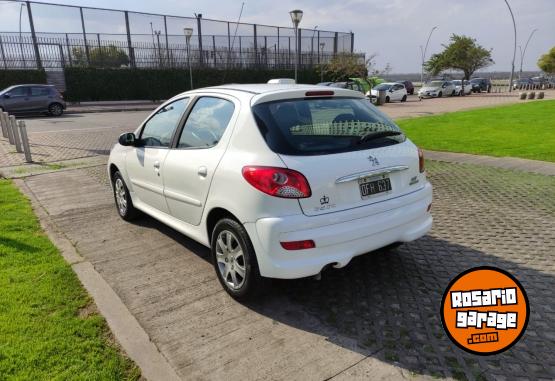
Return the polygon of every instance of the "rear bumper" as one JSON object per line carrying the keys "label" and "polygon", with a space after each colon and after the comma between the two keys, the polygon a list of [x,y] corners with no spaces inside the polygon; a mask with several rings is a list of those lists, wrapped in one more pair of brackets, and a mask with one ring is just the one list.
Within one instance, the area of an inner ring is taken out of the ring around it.
{"label": "rear bumper", "polygon": [[[432,186],[427,182],[423,188],[413,193],[397,199],[388,201],[379,206],[373,205],[358,209],[364,209],[364,216],[361,217],[361,210],[354,212],[349,210],[325,215],[310,217],[298,215],[275,218],[263,218],[251,223],[244,224],[256,251],[261,275],[266,277],[287,279],[304,277],[318,274],[325,266],[332,265],[338,268],[347,265],[353,257],[381,248],[395,242],[407,242],[415,240],[426,234],[431,228],[433,218],[427,210],[432,200]],[[316,247],[312,249],[288,251],[281,247],[280,242],[307,240],[314,240]]]}

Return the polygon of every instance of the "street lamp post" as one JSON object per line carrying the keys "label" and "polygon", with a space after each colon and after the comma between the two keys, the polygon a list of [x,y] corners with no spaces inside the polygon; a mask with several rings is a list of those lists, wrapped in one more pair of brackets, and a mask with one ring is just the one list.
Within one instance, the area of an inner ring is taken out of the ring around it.
{"label": "street lamp post", "polygon": [[301,10],[296,9],[289,12],[292,21],[294,26],[295,34],[295,50],[296,54],[295,63],[295,83],[297,83],[298,77],[298,71],[299,51],[298,30],[298,26],[302,19],[303,13],[303,11]]}
{"label": "street lamp post", "polygon": [[422,50],[422,46],[420,46],[422,59],[421,66],[421,85],[423,85],[424,73],[424,67],[426,54],[429,42],[433,33],[438,27],[439,26],[434,26],[430,31],[425,47]]}
{"label": "street lamp post", "polygon": [[189,70],[190,82],[190,88],[193,89],[193,80],[191,63],[190,58],[190,40],[192,36],[193,32],[193,28],[184,28],[184,32],[186,40],[187,54],[187,58]]}
{"label": "street lamp post", "polygon": [[538,29],[534,29],[530,34],[525,45],[524,50],[521,49],[520,69],[519,74],[519,79],[520,79],[522,74],[523,68],[523,61],[527,48],[528,45],[531,39],[534,34]]}
{"label": "street lamp post", "polygon": [[512,92],[513,83],[516,53],[517,41],[517,34],[515,18],[511,8],[508,2],[508,0],[504,0],[509,10],[512,19],[514,31],[514,46],[512,64],[510,79],[509,84],[509,92]]}
{"label": "street lamp post", "polygon": [[[321,42],[320,45],[321,56],[323,59],[323,54],[325,46],[325,42]],[[320,66],[321,78],[321,82],[323,82],[323,63],[321,63]]]}

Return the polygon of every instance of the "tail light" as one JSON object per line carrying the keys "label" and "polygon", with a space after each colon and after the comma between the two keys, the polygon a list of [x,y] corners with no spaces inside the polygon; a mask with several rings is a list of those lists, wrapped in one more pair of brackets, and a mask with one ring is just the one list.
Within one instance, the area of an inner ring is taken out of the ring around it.
{"label": "tail light", "polygon": [[420,173],[423,173],[425,171],[424,156],[422,149],[419,148],[418,150],[419,162],[419,169]]}
{"label": "tail light", "polygon": [[307,198],[311,196],[311,190],[307,180],[302,174],[296,171],[288,169],[275,167],[251,166],[247,166],[242,168],[242,174],[247,182],[257,189],[272,196],[286,198]]}

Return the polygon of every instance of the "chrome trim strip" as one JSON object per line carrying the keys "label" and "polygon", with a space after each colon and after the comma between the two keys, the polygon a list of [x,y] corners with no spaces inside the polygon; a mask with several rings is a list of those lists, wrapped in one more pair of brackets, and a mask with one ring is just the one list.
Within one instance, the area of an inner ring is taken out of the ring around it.
{"label": "chrome trim strip", "polygon": [[397,172],[403,171],[409,169],[409,167],[405,165],[401,165],[399,166],[394,166],[380,169],[376,170],[372,170],[363,172],[360,172],[342,177],[337,179],[335,182],[337,184],[348,182],[371,176],[377,176]]}

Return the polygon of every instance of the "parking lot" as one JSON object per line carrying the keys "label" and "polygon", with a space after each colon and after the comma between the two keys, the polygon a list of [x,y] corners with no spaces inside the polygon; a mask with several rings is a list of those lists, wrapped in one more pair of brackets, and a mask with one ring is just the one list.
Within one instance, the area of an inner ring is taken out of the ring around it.
{"label": "parking lot", "polygon": [[[555,286],[555,177],[479,166],[428,161],[428,174],[434,187],[434,227],[430,234],[389,254],[378,252],[359,257],[344,269],[326,271],[321,280],[274,281],[270,290],[261,301],[245,305],[234,302],[221,288],[209,263],[208,250],[147,216],[132,224],[123,222],[117,215],[103,165],[91,164],[85,168],[61,171],[24,178],[25,182],[58,228],[107,281],[176,372],[185,379],[257,378],[262,379],[321,379],[446,377],[476,379],[555,379],[555,298],[551,291]],[[461,271],[480,265],[498,266],[514,274],[524,286],[531,303],[531,318],[525,336],[515,347],[501,355],[483,357],[466,354],[453,345],[443,332],[439,312],[442,293],[450,280]],[[133,130],[148,113],[143,111],[67,115],[61,118],[31,118],[27,120],[34,158],[48,163],[71,159],[81,160],[84,165],[91,157],[104,161],[119,133]],[[483,105],[517,102],[514,97],[482,94],[459,98],[450,98],[387,104],[381,110],[395,118],[451,111]],[[0,144],[0,168],[20,164],[22,155],[11,153],[3,140]]]}

